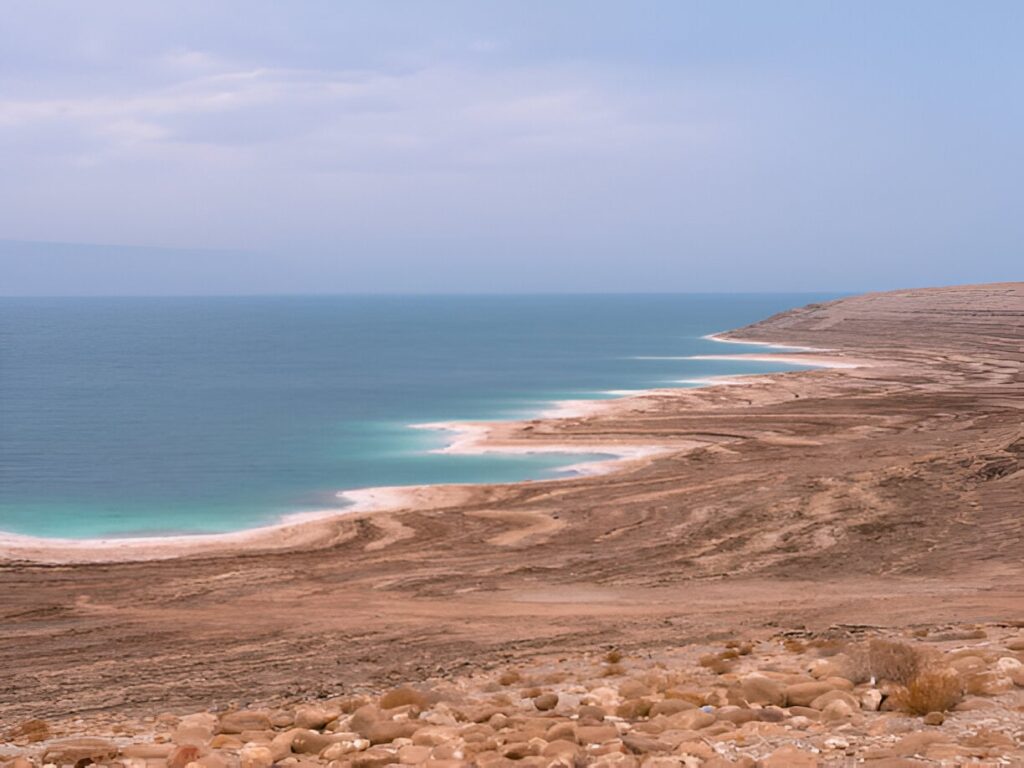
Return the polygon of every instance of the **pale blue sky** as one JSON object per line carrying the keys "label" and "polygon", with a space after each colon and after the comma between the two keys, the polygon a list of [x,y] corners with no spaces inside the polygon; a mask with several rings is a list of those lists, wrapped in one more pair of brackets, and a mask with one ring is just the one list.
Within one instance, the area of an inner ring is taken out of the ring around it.
{"label": "pale blue sky", "polygon": [[1024,2],[740,2],[456,1],[190,2],[7,0],[0,32],[0,294],[243,293],[386,291],[559,291],[854,290],[1024,278],[1024,137]]}

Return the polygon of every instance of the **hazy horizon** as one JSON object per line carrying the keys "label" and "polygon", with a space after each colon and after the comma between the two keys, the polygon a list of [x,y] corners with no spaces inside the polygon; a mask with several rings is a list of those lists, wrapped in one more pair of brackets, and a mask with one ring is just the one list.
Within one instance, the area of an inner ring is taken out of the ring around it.
{"label": "hazy horizon", "polygon": [[7,5],[0,41],[0,295],[154,295],[375,293],[852,292],[1020,279],[1024,232],[1017,201],[1024,160],[1024,105],[1014,97],[1024,62],[1024,7],[1012,2],[871,4],[650,2],[478,3],[344,2],[177,4],[27,0]]}

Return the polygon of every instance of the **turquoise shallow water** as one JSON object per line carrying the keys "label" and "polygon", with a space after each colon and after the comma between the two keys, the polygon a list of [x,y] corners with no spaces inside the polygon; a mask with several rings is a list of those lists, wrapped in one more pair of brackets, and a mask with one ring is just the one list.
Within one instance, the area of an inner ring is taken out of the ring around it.
{"label": "turquoise shallow water", "polygon": [[614,391],[666,386],[705,376],[782,370],[788,366],[750,361],[642,359],[761,350],[703,340],[705,334],[737,327],[785,309],[832,296],[794,295],[518,296],[0,299],[0,530],[36,536],[78,538],[234,531],[269,523],[286,514],[344,506],[337,494],[341,489],[436,482],[487,482],[549,477],[584,458],[578,455],[458,456],[430,452],[446,443],[446,434],[409,429],[408,424],[463,419],[501,419],[533,415],[558,400],[607,397]]}

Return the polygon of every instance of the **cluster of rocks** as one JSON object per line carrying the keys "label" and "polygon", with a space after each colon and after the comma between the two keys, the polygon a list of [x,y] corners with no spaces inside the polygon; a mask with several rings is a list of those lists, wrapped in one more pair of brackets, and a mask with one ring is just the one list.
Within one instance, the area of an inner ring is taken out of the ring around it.
{"label": "cluster of rocks", "polygon": [[[7,730],[0,758],[6,768],[28,768],[99,765],[115,768],[380,768],[387,766],[511,768],[720,768],[727,766],[778,768],[863,764],[883,768],[937,765],[1024,765],[1024,636],[1002,626],[906,639],[846,643],[778,637],[711,648],[692,647],[653,652],[536,660],[527,665],[315,702],[156,717],[144,722],[51,723],[30,719]],[[956,677],[959,687],[949,709],[909,715],[905,681],[889,679],[912,674],[924,660]]]}

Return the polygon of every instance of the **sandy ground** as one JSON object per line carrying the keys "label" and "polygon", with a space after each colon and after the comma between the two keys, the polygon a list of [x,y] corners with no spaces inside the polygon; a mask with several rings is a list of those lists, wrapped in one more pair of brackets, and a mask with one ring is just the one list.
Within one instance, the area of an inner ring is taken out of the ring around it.
{"label": "sandy ground", "polygon": [[560,445],[632,455],[607,474],[533,483],[420,488],[376,499],[383,509],[202,542],[72,547],[6,539],[0,554],[0,724],[38,715],[59,719],[101,711],[157,712],[318,695],[487,667],[540,654],[596,650],[612,644],[627,649],[666,648],[738,633],[865,624],[892,627],[1024,620],[1024,283],[870,294],[795,310],[737,331],[731,337],[814,348],[812,352],[785,351],[785,358],[856,366],[753,377],[699,390],[661,390],[621,399],[592,411],[493,427],[482,439],[495,448],[528,450]]}

